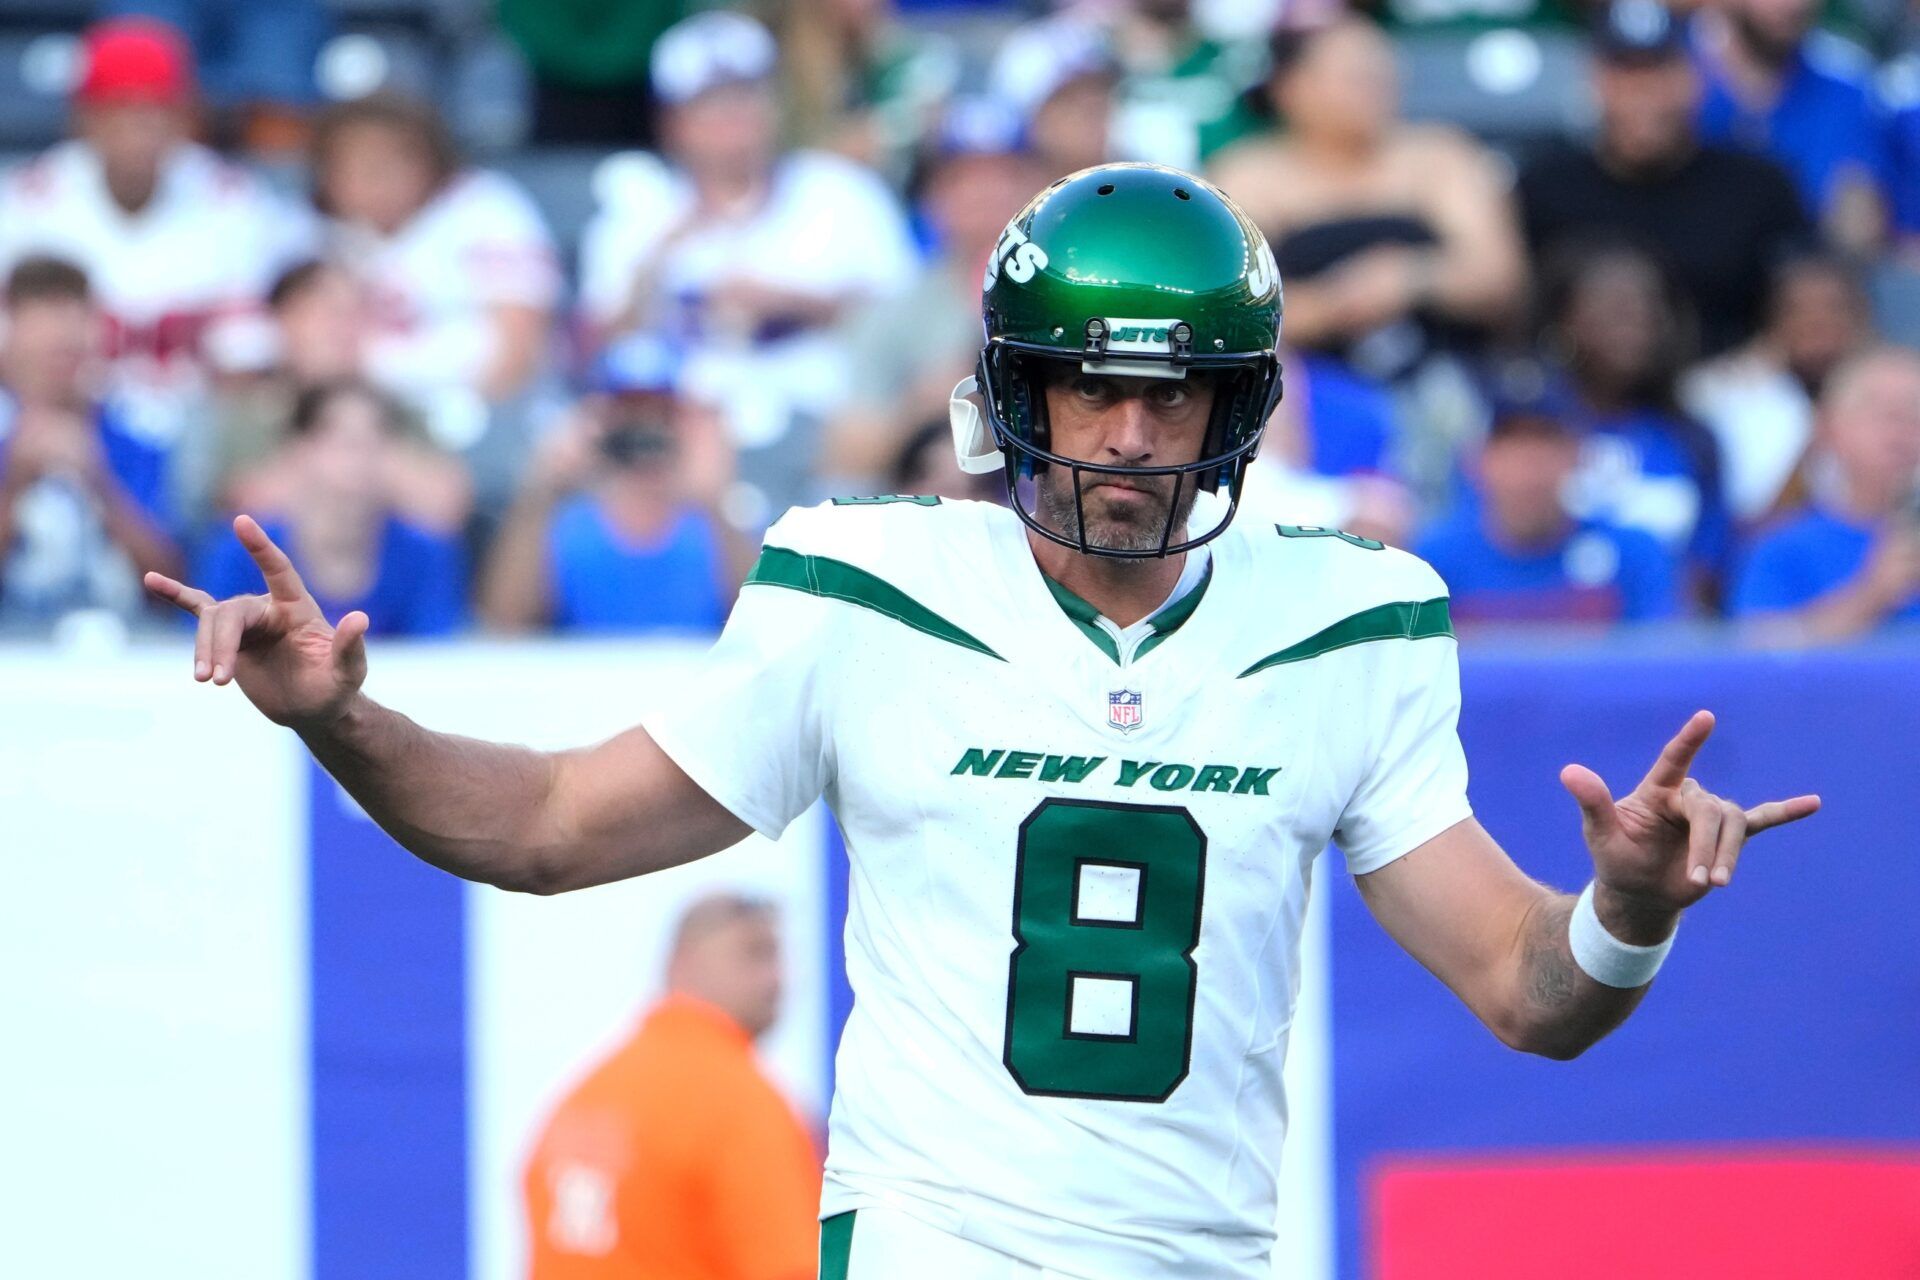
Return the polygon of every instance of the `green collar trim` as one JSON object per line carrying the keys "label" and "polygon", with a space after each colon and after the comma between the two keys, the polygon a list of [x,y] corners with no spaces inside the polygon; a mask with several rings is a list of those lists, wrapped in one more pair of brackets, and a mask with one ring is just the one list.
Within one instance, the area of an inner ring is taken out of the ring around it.
{"label": "green collar trim", "polygon": [[1267,656],[1240,673],[1242,679],[1275,666],[1301,661],[1353,645],[1388,639],[1414,640],[1453,635],[1448,598],[1444,596],[1421,602],[1397,602],[1381,605],[1350,616],[1291,646]]}
{"label": "green collar trim", "polygon": [[1094,621],[1101,616],[1097,609],[1078,595],[1043,573],[1043,580],[1061,609],[1081,632],[1114,663],[1119,664],[1119,652],[1114,638]]}
{"label": "green collar trim", "polygon": [[932,611],[882,579],[851,564],[827,557],[801,554],[785,548],[766,546],[745,580],[745,585],[767,585],[797,590],[812,595],[839,600],[878,612],[922,633],[998,660],[1006,661],[984,642]]}
{"label": "green collar trim", "polygon": [[[1044,573],[1042,578],[1058,605],[1079,630],[1112,661],[1119,665],[1119,651],[1113,636],[1097,622],[1102,616],[1097,608]],[[1139,646],[1133,656],[1137,660],[1178,630],[1194,613],[1210,585],[1214,564],[1210,558],[1200,580],[1184,597],[1150,616],[1151,633]]]}

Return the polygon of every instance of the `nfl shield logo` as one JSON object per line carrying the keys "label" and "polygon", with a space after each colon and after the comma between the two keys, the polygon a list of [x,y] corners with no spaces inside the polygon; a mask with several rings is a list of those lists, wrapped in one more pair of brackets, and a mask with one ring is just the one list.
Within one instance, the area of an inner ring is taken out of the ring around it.
{"label": "nfl shield logo", "polygon": [[1139,691],[1121,690],[1110,692],[1108,696],[1108,722],[1113,727],[1127,733],[1143,724],[1142,695]]}

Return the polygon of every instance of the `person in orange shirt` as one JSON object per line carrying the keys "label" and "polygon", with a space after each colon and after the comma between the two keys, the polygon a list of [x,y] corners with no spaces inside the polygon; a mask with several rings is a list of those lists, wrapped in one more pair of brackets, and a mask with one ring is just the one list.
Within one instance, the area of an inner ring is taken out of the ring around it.
{"label": "person in orange shirt", "polygon": [[774,914],[769,905],[735,895],[717,895],[696,901],[681,918],[668,963],[667,993],[630,1036],[561,1100],[535,1142],[523,1179],[530,1248],[529,1280],[810,1280],[816,1273],[822,1165],[814,1142],[789,1104],[762,1072],[754,1056],[753,1043],[776,1020],[781,994],[780,950]]}

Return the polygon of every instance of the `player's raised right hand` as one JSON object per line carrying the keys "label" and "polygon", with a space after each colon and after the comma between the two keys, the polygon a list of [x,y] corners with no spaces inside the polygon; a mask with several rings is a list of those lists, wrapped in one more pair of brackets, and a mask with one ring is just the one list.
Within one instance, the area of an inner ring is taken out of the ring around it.
{"label": "player's raised right hand", "polygon": [[216,600],[204,591],[149,571],[143,582],[149,592],[197,618],[194,663],[195,680],[222,685],[234,681],[261,712],[276,723],[296,728],[332,720],[344,711],[363,683],[367,668],[364,637],[369,623],[366,613],[353,611],[331,626],[289,560],[250,515],[235,518],[232,529],[262,573],[268,592]]}

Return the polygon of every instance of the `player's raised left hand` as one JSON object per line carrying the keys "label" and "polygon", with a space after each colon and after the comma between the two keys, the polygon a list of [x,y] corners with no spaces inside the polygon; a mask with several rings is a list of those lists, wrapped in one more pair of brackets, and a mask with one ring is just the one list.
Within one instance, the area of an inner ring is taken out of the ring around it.
{"label": "player's raised left hand", "polygon": [[1585,766],[1569,763],[1560,774],[1562,783],[1582,808],[1584,834],[1595,864],[1596,881],[1631,900],[1674,911],[1690,906],[1715,887],[1729,884],[1745,842],[1754,834],[1813,815],[1821,806],[1818,795],[1804,795],[1747,807],[1709,792],[1688,774],[1695,755],[1714,729],[1714,716],[1705,710],[1695,713],[1667,745],[1638,787],[1616,802],[1601,778]]}

